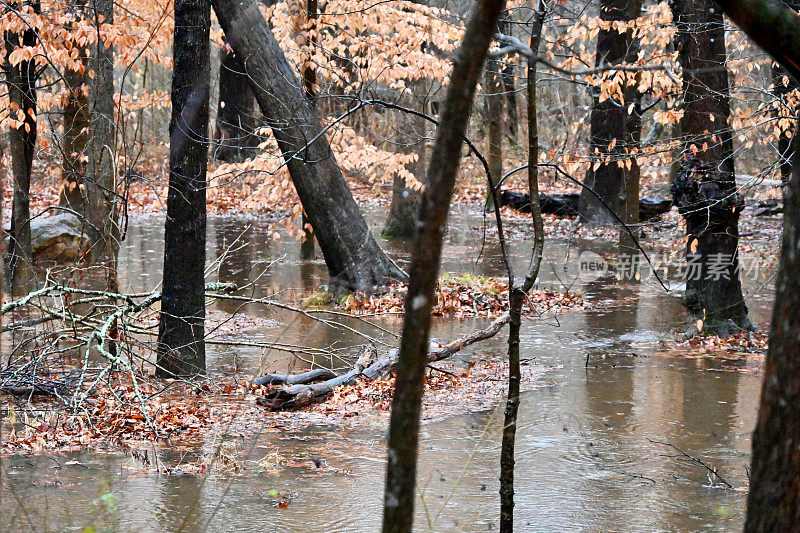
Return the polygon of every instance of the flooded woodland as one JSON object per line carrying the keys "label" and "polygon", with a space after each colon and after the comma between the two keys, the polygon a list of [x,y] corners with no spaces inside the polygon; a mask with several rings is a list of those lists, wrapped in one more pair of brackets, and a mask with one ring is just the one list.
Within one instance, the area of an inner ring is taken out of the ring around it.
{"label": "flooded woodland", "polygon": [[800,477],[800,313],[800,152],[795,134],[800,97],[800,3],[789,1],[716,2],[584,0],[381,2],[354,0],[159,0],[72,2],[37,0],[4,6],[0,163],[3,233],[0,353],[0,531],[385,531],[797,531]]}

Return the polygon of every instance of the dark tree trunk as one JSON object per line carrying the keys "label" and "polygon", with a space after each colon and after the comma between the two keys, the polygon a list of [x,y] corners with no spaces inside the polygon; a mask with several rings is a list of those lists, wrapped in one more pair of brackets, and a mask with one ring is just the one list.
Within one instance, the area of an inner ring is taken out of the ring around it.
{"label": "dark tree trunk", "polygon": [[[508,352],[509,362],[508,393],[504,416],[504,421],[501,448],[500,496],[501,500],[500,533],[513,533],[515,445],[518,412],[520,401],[521,370],[520,365],[520,335],[522,308],[527,298],[527,294],[537,279],[543,255],[544,238],[542,212],[539,202],[539,174],[538,170],[539,148],[538,125],[537,77],[536,62],[532,61],[528,63],[527,80],[528,159],[528,181],[529,197],[534,200],[530,205],[534,233],[531,264],[525,277],[517,283],[514,279],[513,273],[509,271],[509,323]],[[542,0],[534,4],[536,9],[531,30],[530,47],[534,53],[538,53],[546,6]]]}
{"label": "dark tree trunk", "polygon": [[679,127],[684,142],[681,169],[672,186],[674,202],[685,219],[687,226],[687,262],[685,304],[693,322],[704,332],[726,335],[750,327],[738,272],[738,218],[744,201],[736,191],[732,136],[729,124],[730,114],[728,74],[726,64],[725,33],[722,12],[709,0],[693,1],[681,0],[671,3],[678,31],[676,44],[683,73],[684,91],[683,116]]}
{"label": "dark tree trunk", "polygon": [[416,471],[421,405],[428,354],[432,307],[435,302],[435,290],[440,264],[442,243],[465,134],[477,84],[488,48],[497,27],[497,22],[504,5],[504,0],[482,0],[476,7],[468,23],[463,41],[457,53],[431,158],[420,213],[420,228],[412,255],[409,289],[407,293],[400,351],[397,368],[388,442],[388,458],[384,503],[383,532],[410,532],[413,526]]}
{"label": "dark tree trunk", "polygon": [[487,121],[487,156],[491,185],[487,183],[487,196],[485,206],[486,211],[494,211],[494,196],[491,192],[490,187],[494,187],[502,177],[503,167],[503,151],[502,147],[503,133],[504,97],[501,80],[501,74],[497,70],[500,62],[488,62],[484,77],[485,81]]}
{"label": "dark tree trunk", "polygon": [[[116,124],[114,110],[114,48],[99,41],[94,47],[91,63],[94,74],[90,89],[91,133],[89,152],[89,162],[85,179],[87,203],[87,220],[94,238],[91,256],[92,260],[107,262],[109,289],[116,290],[116,260],[119,247],[119,235],[116,210],[116,168],[115,164],[116,144]],[[113,23],[114,0],[93,0],[92,5],[95,11],[95,20],[103,19],[105,23]]]}
{"label": "dark tree trunk", "polygon": [[258,138],[254,133],[258,125],[256,103],[251,84],[243,66],[235,53],[223,47],[220,51],[219,100],[216,127],[216,147],[214,154],[216,159],[228,162],[240,162],[257,155]]}
{"label": "dark tree trunk", "polygon": [[[12,295],[28,292],[32,279],[32,260],[30,218],[30,182],[37,135],[37,122],[36,66],[33,61],[23,61],[16,65],[10,65],[6,60],[6,76],[10,102],[22,111],[24,122],[17,128],[11,128],[9,132],[9,150],[11,158],[11,174],[13,181],[13,197],[9,247],[7,257],[8,276]],[[35,46],[36,36],[33,30],[26,30],[22,34],[6,33],[6,53],[10,54],[13,50],[21,46]],[[34,11],[39,12],[39,2],[34,4]]]}
{"label": "dark tree trunk", "polygon": [[363,219],[331,150],[316,109],[306,96],[254,0],[214,0],[215,11],[228,41],[244,65],[248,76],[260,82],[253,85],[257,101],[281,149],[293,182],[324,256],[330,274],[332,287],[336,289],[373,289],[385,286],[392,279],[405,279],[404,273],[391,262],[380,248]]}
{"label": "dark tree trunk", "polygon": [[[638,185],[635,191],[627,189],[629,183],[625,166],[631,147],[628,143],[629,121],[628,107],[633,102],[625,101],[623,105],[614,97],[600,101],[600,89],[595,87],[590,122],[590,154],[592,165],[585,176],[585,185],[596,192],[597,196],[585,187],[581,194],[580,210],[584,220],[597,224],[614,224],[619,221],[608,210],[619,216],[622,221],[627,220],[626,210],[629,204],[628,197],[638,193]],[[636,45],[631,31],[620,33],[615,29],[601,30],[598,35],[595,66],[617,65],[635,57]],[[639,16],[641,9],[641,1],[615,0],[601,0],[600,14],[601,20],[629,22]],[[623,92],[626,97],[632,93],[627,90]],[[631,205],[638,201],[638,197],[631,201]]]}
{"label": "dark tree trunk", "polygon": [[[85,177],[87,169],[88,146],[91,127],[89,100],[87,91],[91,83],[88,73],[87,55],[86,50],[82,48],[80,55],[82,65],[85,69],[83,73],[69,69],[64,72],[64,81],[68,93],[67,102],[63,110],[64,118],[64,130],[62,146],[62,186],[59,202],[61,206],[72,210],[84,217],[86,216],[86,190]],[[76,15],[75,22],[79,21],[85,8],[85,4],[75,4]]]}
{"label": "dark tree trunk", "polygon": [[[783,241],[776,283],[776,292],[758,418],[752,440],[752,460],[745,532],[780,531],[795,531],[800,523],[800,409],[800,357],[797,340],[800,336],[800,322],[797,310],[800,287],[800,163],[800,137],[794,135],[791,178],[784,194],[785,209]],[[718,2],[728,16],[760,46],[764,48],[798,81],[800,76],[800,16],[781,2],[766,0],[744,0],[735,2]]]}
{"label": "dark tree trunk", "polygon": [[798,311],[800,288],[800,159],[797,145],[800,140],[796,135],[794,145],[792,175],[785,194],[784,227],[783,241],[776,284],[776,292],[757,423],[752,440],[752,460],[745,532],[784,531],[795,531],[800,523],[800,419],[800,355],[797,350],[800,336],[800,315]]}
{"label": "dark tree trunk", "polygon": [[84,87],[89,85],[89,80],[86,75],[72,70],[67,70],[64,74],[64,79],[69,93],[67,103],[64,109],[64,127],[62,163],[62,176],[63,182],[60,197],[60,205],[85,216],[86,206],[86,193],[85,176],[87,168],[86,158],[91,126],[89,108],[89,100]]}
{"label": "dark tree trunk", "polygon": [[159,327],[159,343],[157,376],[186,376],[205,373],[204,319],[205,315],[204,275],[206,242],[206,179],[208,144],[210,54],[209,45],[210,15],[210,0],[175,0],[175,28],[173,49],[172,114],[170,126],[170,171],[165,230],[165,246],[162,302]]}
{"label": "dark tree trunk", "polygon": [[[405,178],[395,175],[393,182],[392,196],[390,209],[383,235],[387,237],[395,237],[406,238],[415,236],[418,229],[417,225],[421,200],[421,191],[406,186]],[[422,180],[425,171],[426,157],[425,142],[427,123],[425,119],[398,111],[395,116],[397,123],[395,130],[399,133],[397,143],[402,146],[405,153],[417,153],[418,159],[408,167],[418,180]]]}

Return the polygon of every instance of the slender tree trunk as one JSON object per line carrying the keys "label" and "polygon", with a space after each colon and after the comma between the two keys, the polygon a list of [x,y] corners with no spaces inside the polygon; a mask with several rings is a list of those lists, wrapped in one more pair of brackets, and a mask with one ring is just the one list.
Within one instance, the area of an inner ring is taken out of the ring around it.
{"label": "slender tree trunk", "polygon": [[241,62],[234,52],[222,47],[220,51],[219,98],[216,125],[216,147],[214,154],[216,159],[228,162],[240,162],[257,155],[258,138],[254,133],[258,125],[256,114],[256,102],[251,83]]}
{"label": "slender tree trunk", "polygon": [[413,525],[416,472],[421,406],[428,353],[432,306],[435,302],[435,290],[440,264],[442,243],[465,134],[477,84],[488,48],[497,27],[497,22],[505,3],[501,0],[482,0],[476,7],[468,23],[463,41],[456,57],[430,162],[420,215],[420,228],[412,255],[411,270],[391,414],[388,444],[388,458],[384,503],[383,532],[411,532]]}
{"label": "slender tree trunk", "polygon": [[693,1],[681,0],[671,3],[678,31],[676,43],[683,72],[684,92],[683,116],[679,126],[683,140],[682,168],[672,185],[674,202],[685,219],[687,226],[686,256],[687,260],[685,303],[693,324],[704,332],[726,335],[751,327],[743,297],[738,268],[738,220],[744,201],[736,191],[732,137],[730,126],[729,84],[726,63],[725,34],[722,12],[709,0]]}
{"label": "slender tree trunk", "polygon": [[504,97],[501,73],[494,69],[500,64],[496,62],[488,62],[485,73],[487,124],[487,159],[492,183],[487,185],[487,196],[485,207],[486,211],[494,211],[494,198],[489,187],[494,187],[502,177],[503,167],[503,152],[502,145],[504,125],[503,121],[504,109]]}
{"label": "slender tree trunk", "polygon": [[[10,65],[6,60],[6,77],[11,106],[20,110],[23,115],[23,123],[18,127],[9,129],[9,150],[11,158],[11,174],[13,181],[13,197],[10,236],[7,257],[8,273],[12,295],[24,293],[30,289],[33,277],[30,220],[30,182],[37,135],[37,121],[36,66],[33,61],[23,61],[16,65]],[[34,30],[25,30],[22,34],[6,33],[6,53],[10,54],[13,50],[21,46],[33,46],[37,43]],[[34,11],[39,12],[39,2],[34,4]]]}
{"label": "slender tree trunk", "polygon": [[175,0],[175,28],[173,48],[172,114],[170,126],[170,171],[165,230],[165,248],[163,278],[163,294],[159,327],[159,343],[157,376],[187,376],[205,373],[204,321],[205,315],[204,273],[206,250],[206,180],[208,143],[210,54],[209,41],[211,4],[209,0]]}
{"label": "slender tree trunk", "polygon": [[259,81],[254,87],[256,99],[277,141],[288,167],[293,182],[324,256],[331,278],[331,286],[336,289],[373,289],[383,287],[392,279],[405,279],[405,274],[391,262],[378,245],[362,217],[332,152],[316,110],[302,90],[297,76],[292,70],[254,0],[214,0],[215,11],[230,45],[243,62],[248,76]]}
{"label": "slender tree trunk", "polygon": [[[613,224],[618,221],[608,210],[618,215],[620,219],[627,220],[628,195],[638,194],[638,185],[635,192],[627,190],[628,181],[624,164],[631,147],[626,142],[629,116],[627,110],[631,102],[620,103],[618,97],[612,96],[601,101],[601,89],[596,87],[590,119],[590,154],[593,159],[592,164],[585,177],[585,184],[602,198],[602,203],[587,187],[581,191],[580,212],[585,220],[597,224]],[[619,64],[629,59],[631,50],[635,48],[635,40],[631,31],[619,33],[615,28],[601,29],[597,39],[596,67]],[[600,6],[600,16],[603,21],[627,23],[639,16],[641,9],[641,0],[602,0]],[[630,204],[638,206],[638,196]]]}
{"label": "slender tree trunk", "polygon": [[[544,236],[542,214],[539,202],[539,180],[538,163],[539,155],[537,86],[537,65],[534,60],[528,63],[527,82],[528,156],[528,180],[534,236],[531,265],[525,277],[517,284],[510,275],[509,308],[509,364],[508,393],[505,411],[501,449],[500,495],[501,499],[500,533],[511,533],[513,529],[515,446],[515,439],[520,396],[521,371],[520,366],[520,333],[522,308],[530,290],[537,278],[543,254]],[[534,54],[538,52],[545,12],[544,1],[538,1],[531,30],[530,47]]]}

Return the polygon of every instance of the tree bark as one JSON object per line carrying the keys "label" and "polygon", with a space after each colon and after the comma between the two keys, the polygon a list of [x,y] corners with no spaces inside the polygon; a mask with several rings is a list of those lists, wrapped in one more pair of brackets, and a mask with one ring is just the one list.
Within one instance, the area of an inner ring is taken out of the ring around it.
{"label": "tree bark", "polygon": [[776,285],[776,292],[757,423],[752,440],[752,457],[745,532],[777,531],[795,531],[800,523],[800,355],[797,350],[800,336],[800,316],[797,311],[800,286],[800,191],[800,137],[794,136],[792,175],[784,195],[785,207],[783,240]]}
{"label": "tree bark", "polygon": [[170,170],[165,229],[165,246],[163,280],[163,294],[160,318],[157,376],[190,376],[205,373],[204,319],[205,315],[205,295],[204,278],[206,239],[206,180],[208,143],[210,54],[209,45],[210,15],[210,0],[175,0],[175,26],[173,50],[172,113],[170,128]]}
{"label": "tree bark", "polygon": [[87,166],[87,148],[89,137],[90,124],[88,95],[84,92],[83,87],[86,82],[85,76],[71,70],[64,72],[64,77],[69,93],[68,100],[64,110],[64,134],[63,141],[62,174],[63,183],[60,195],[60,205],[85,216],[86,192],[85,177]]}
{"label": "tree bark", "polygon": [[[614,224],[618,221],[608,210],[618,215],[621,220],[627,220],[628,196],[638,195],[638,186],[633,190],[628,190],[629,182],[624,164],[632,147],[628,142],[630,129],[628,108],[631,103],[627,98],[633,92],[625,90],[625,102],[621,103],[613,97],[600,101],[600,89],[595,87],[590,121],[590,157],[594,158],[585,178],[585,185],[596,192],[597,196],[585,188],[581,192],[580,212],[586,221],[597,224]],[[617,65],[636,57],[635,40],[631,31],[620,33],[614,28],[599,30],[595,66]],[[601,0],[600,17],[603,21],[627,23],[640,15],[642,1],[615,0]],[[629,204],[635,206],[639,196]]]}
{"label": "tree bark", "polygon": [[[93,237],[91,260],[106,262],[107,276],[110,290],[116,290],[116,262],[119,246],[119,234],[116,209],[116,124],[114,112],[114,50],[110,43],[99,41],[94,48],[91,60],[91,65],[94,72],[90,90],[91,127],[92,131],[89,146],[89,162],[85,180],[87,204],[86,215],[90,233]],[[91,6],[94,12],[95,24],[113,23],[114,0],[92,0]]]}
{"label": "tree bark", "polygon": [[[797,312],[797,296],[800,292],[800,160],[800,136],[794,135],[793,142],[791,178],[784,194],[785,207],[783,240],[776,283],[776,292],[757,423],[752,440],[752,460],[745,532],[778,531],[794,531],[800,521],[800,359],[797,341],[800,336],[800,316]],[[717,2],[729,17],[798,81],[800,76],[800,15],[782,3],[769,0],[746,0],[735,2]]]}
{"label": "tree bark", "polygon": [[[89,138],[91,127],[89,100],[87,90],[91,83],[88,74],[88,68],[85,51],[81,49],[81,62],[87,70],[83,73],[69,69],[64,72],[64,80],[68,93],[67,102],[64,108],[64,132],[62,146],[62,178],[63,182],[59,202],[62,207],[68,208],[85,217],[86,211],[87,194],[85,180],[87,165]],[[76,10],[82,13],[82,8]]]}
{"label": "tree bark", "polygon": [[435,288],[440,265],[442,242],[466,130],[477,84],[488,48],[497,27],[497,22],[505,3],[501,0],[482,0],[476,7],[468,23],[463,41],[457,53],[431,158],[420,213],[420,228],[412,255],[409,287],[406,299],[404,320],[389,430],[387,471],[384,501],[383,532],[411,532],[413,524],[416,472],[421,404],[428,353],[432,306],[435,301]]}
{"label": "tree bark", "polygon": [[256,103],[251,84],[243,66],[234,52],[222,47],[220,51],[219,98],[216,126],[216,149],[214,153],[216,159],[228,162],[240,162],[257,155],[258,138],[254,133],[258,125],[256,114]]}
{"label": "tree bark", "polygon": [[350,290],[360,289],[373,290],[384,286],[392,279],[405,279],[405,274],[390,261],[380,248],[363,219],[331,150],[316,109],[303,92],[301,84],[284,56],[254,0],[214,0],[215,12],[230,45],[243,62],[248,76],[260,82],[253,85],[257,101],[278,143],[298,194],[313,229],[329,270],[332,288]]}
{"label": "tree bark", "polygon": [[734,332],[752,327],[749,321],[739,278],[738,259],[738,219],[744,200],[736,191],[732,137],[730,126],[729,84],[726,63],[725,34],[722,12],[709,0],[693,1],[681,0],[671,3],[677,27],[676,45],[683,74],[684,91],[683,116],[679,125],[683,142],[681,170],[672,185],[674,202],[685,219],[687,226],[686,257],[687,261],[685,303],[692,322],[705,333],[714,333],[726,336]]}
{"label": "tree bark", "polygon": [[[23,123],[17,128],[9,129],[9,150],[11,158],[11,174],[13,181],[13,197],[10,235],[6,261],[12,296],[27,292],[31,287],[33,273],[32,268],[32,259],[30,217],[30,185],[33,159],[37,136],[37,121],[36,66],[34,61],[23,61],[16,65],[10,65],[6,60],[6,78],[11,106],[20,110],[24,116]],[[37,38],[33,30],[27,29],[21,34],[6,32],[6,53],[10,54],[14,49],[23,46],[34,46]],[[35,12],[39,12],[39,2],[33,4]]]}

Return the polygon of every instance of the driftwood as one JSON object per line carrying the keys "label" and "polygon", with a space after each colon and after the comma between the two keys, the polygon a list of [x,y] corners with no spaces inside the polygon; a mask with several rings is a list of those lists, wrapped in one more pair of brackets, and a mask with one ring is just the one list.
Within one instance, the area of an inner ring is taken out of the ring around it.
{"label": "driftwood", "polygon": [[755,205],[754,216],[770,216],[782,213],[784,212],[782,201],[778,199],[768,199],[759,202]]}
{"label": "driftwood", "polygon": [[[347,373],[329,378],[319,383],[311,383],[327,373],[333,375],[332,371],[325,369],[318,369],[293,376],[269,374],[258,379],[253,383],[258,385],[275,384],[286,384],[291,385],[268,392],[265,396],[257,398],[257,403],[273,411],[289,410],[299,408],[325,399],[338,387],[354,384],[363,379],[370,380],[380,379],[392,371],[397,361],[399,350],[395,348],[389,350],[378,359],[375,349],[368,349]],[[444,345],[443,346],[432,340],[428,358],[429,363],[446,359],[468,346],[494,336],[509,321],[507,312],[482,329]]]}
{"label": "driftwood", "polygon": [[0,392],[18,396],[32,396],[36,395],[59,396],[67,396],[75,387],[79,378],[80,372],[73,372],[66,374],[62,379],[49,379],[33,373],[10,370],[0,372]]}
{"label": "driftwood", "polygon": [[[539,195],[542,214],[554,214],[560,216],[578,216],[580,193],[573,193],[549,195],[543,193]],[[672,201],[648,198],[641,198],[639,204],[639,220],[643,221],[655,218],[669,211],[672,206]],[[504,190],[500,194],[500,204],[526,213],[530,212],[530,194]]]}

